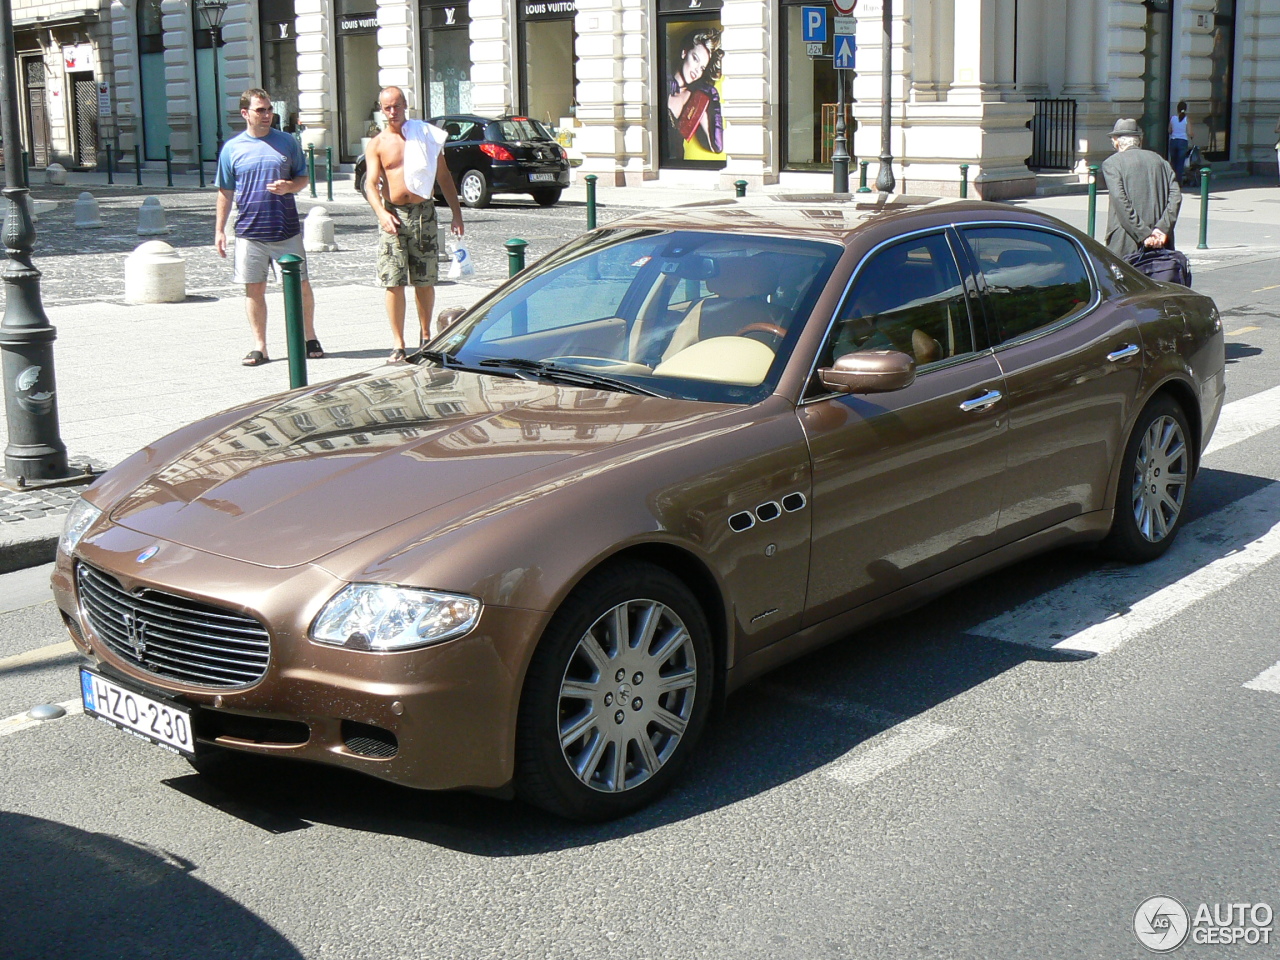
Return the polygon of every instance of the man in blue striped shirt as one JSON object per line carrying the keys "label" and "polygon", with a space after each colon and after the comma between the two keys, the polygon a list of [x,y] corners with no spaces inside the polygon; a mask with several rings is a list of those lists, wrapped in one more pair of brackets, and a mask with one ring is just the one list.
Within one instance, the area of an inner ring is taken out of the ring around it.
{"label": "man in blue striped shirt", "polygon": [[305,254],[294,195],[307,187],[309,181],[301,148],[295,138],[271,127],[273,110],[269,94],[259,87],[244,91],[240,99],[241,116],[246,120],[246,130],[228,141],[220,152],[216,184],[218,192],[214,243],[220,256],[226,258],[226,225],[233,202],[236,209],[233,282],[245,284],[246,311],[255,345],[242,362],[245,366],[258,366],[269,361],[265,337],[267,312],[265,295],[269,266],[287,253],[302,257],[302,297],[307,357],[322,358],[324,354],[314,330],[314,299],[306,270]]}

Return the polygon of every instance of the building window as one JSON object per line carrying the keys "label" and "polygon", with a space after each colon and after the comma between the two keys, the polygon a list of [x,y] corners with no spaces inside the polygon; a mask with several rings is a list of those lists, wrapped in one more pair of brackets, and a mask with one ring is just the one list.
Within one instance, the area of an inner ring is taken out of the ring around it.
{"label": "building window", "polygon": [[723,84],[720,9],[720,0],[659,0],[659,48],[662,80],[657,86],[657,114],[664,120],[660,125],[661,166],[720,169],[725,165],[724,127],[721,103]]}
{"label": "building window", "polygon": [[423,94],[423,118],[472,112],[470,37],[470,18],[468,4],[463,0],[427,0],[421,5]]}
{"label": "building window", "polygon": [[138,0],[137,19],[140,83],[143,119],[143,156],[149,160],[164,160],[169,138],[161,0]]}
{"label": "building window", "polygon": [[377,134],[380,115],[377,101],[379,88],[378,75],[377,0],[337,0],[337,37],[339,73],[339,149],[341,162],[353,162],[362,154],[369,138]]}
{"label": "building window", "polygon": [[519,54],[521,81],[521,109],[527,115],[555,127],[575,114],[576,106],[576,32],[574,28],[576,0],[517,0],[519,27]]}
{"label": "building window", "polygon": [[[809,56],[809,45],[804,42],[802,5],[809,0],[785,0],[781,8],[783,67],[783,133],[782,154],[784,170],[819,170],[828,168],[834,144],[834,132],[838,102],[835,71],[831,59],[833,36],[829,35],[820,56]],[[847,132],[851,143],[853,132],[851,123]],[[849,123],[849,109],[846,102],[846,122]]]}
{"label": "building window", "polygon": [[261,0],[259,5],[262,66],[262,86],[270,93],[275,111],[273,123],[285,132],[293,133],[297,130],[298,114],[298,80],[295,0]]}

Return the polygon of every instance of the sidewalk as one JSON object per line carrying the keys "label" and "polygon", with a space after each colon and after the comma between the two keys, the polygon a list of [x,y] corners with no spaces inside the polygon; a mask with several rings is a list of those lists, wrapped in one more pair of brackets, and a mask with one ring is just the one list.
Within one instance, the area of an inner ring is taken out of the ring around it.
{"label": "sidewalk", "polygon": [[[75,174],[65,188],[34,187],[33,195],[59,200],[57,211],[40,218],[35,261],[44,274],[45,312],[58,331],[56,366],[61,434],[72,460],[105,469],[172,429],[228,407],[288,388],[282,297],[275,283],[268,290],[270,365],[245,368],[239,362],[249,345],[241,290],[229,283],[230,269],[211,249],[212,187],[200,192],[194,177],[176,178],[173,190],[129,183],[107,189],[104,174]],[[390,347],[381,290],[373,284],[373,228],[366,204],[352,192],[349,181],[335,181],[335,202],[302,200],[303,211],[316,201],[327,207],[339,225],[340,253],[311,255],[317,302],[317,326],[327,357],[307,364],[311,383],[367,371],[384,363]],[[1185,196],[1177,238],[1197,274],[1248,261],[1280,258],[1280,188],[1256,178],[1225,182],[1210,195],[1209,250],[1197,250],[1199,197]],[[584,229],[585,189],[579,181],[551,211],[512,203],[491,211],[468,211],[465,218],[479,269],[475,277],[437,287],[437,309],[470,305],[506,278],[506,257],[500,240],[513,235],[541,238],[530,248],[533,259]],[[165,239],[181,249],[188,262],[188,299],[181,304],[124,305],[122,257],[141,241],[129,228],[142,195],[161,195],[175,232]],[[51,560],[63,516],[80,492],[78,488],[0,494],[0,572]],[[600,223],[631,210],[709,200],[706,190],[650,184],[638,187],[599,186]],[[71,201],[83,189],[95,190],[111,227],[99,233],[56,234],[55,227],[69,223]],[[1087,196],[1070,195],[1012,201],[1060,218],[1083,230],[1087,223]],[[1098,196],[1097,234],[1106,228],[1106,194]],[[0,443],[7,442],[7,425],[0,420]],[[730,191],[711,191],[710,197],[733,196]],[[407,330],[415,329],[411,307]]]}

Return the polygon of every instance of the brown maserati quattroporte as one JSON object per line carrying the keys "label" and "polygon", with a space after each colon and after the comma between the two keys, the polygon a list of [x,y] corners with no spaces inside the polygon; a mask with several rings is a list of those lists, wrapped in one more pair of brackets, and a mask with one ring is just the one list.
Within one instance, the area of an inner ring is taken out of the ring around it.
{"label": "brown maserati quattroporte", "polygon": [[720,699],[760,673],[889,612],[1047,548],[1092,540],[1129,562],[1157,558],[1175,535],[1224,394],[1224,339],[1214,303],[1188,289],[1151,282],[1063,223],[1019,208],[908,197],[872,199],[721,200],[619,220],[569,243],[462,313],[410,366],[382,369],[250,403],[179,430],[131,456],[92,486],[69,516],[52,585],[71,636],[88,659],[80,674],[86,710],[192,758],[232,750],[330,763],[422,789],[466,788],[514,795],[571,818],[616,817],[649,802],[672,783]]}

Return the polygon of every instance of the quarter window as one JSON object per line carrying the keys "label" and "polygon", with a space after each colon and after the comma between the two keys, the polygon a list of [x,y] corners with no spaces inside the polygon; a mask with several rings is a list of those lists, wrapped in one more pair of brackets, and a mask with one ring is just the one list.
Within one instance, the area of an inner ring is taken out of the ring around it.
{"label": "quarter window", "polygon": [[986,300],[994,326],[993,341],[998,344],[1020,337],[1077,313],[1092,300],[1092,287],[1088,273],[1075,244],[1064,236],[1026,228],[998,227],[976,227],[962,230],[986,279],[987,291]]}
{"label": "quarter window", "polygon": [[938,233],[894,244],[875,253],[862,266],[857,279],[838,315],[821,363],[826,367],[845,354],[866,350],[897,350],[913,356],[919,366],[971,352],[974,341],[962,281],[945,234]]}

